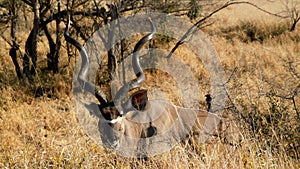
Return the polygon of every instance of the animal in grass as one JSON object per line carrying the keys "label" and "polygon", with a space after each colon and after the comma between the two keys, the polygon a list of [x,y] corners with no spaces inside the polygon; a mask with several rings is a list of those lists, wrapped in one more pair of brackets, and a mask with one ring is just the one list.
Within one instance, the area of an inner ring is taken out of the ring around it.
{"label": "animal in grass", "polygon": [[90,104],[86,107],[99,119],[98,127],[103,145],[112,148],[118,152],[125,156],[135,156],[139,158],[158,154],[162,152],[170,150],[175,144],[179,142],[188,135],[196,120],[197,124],[204,126],[208,118],[216,118],[216,115],[205,110],[199,114],[199,110],[195,109],[185,108],[177,106],[165,100],[148,100],[148,89],[141,89],[128,96],[129,92],[142,86],[145,80],[145,75],[143,69],[140,64],[139,57],[139,51],[144,44],[153,38],[156,32],[156,28],[153,22],[149,19],[152,31],[138,41],[134,48],[132,59],[132,68],[135,74],[135,78],[123,84],[117,92],[113,101],[108,101],[104,92],[87,80],[86,81],[89,67],[89,57],[85,48],[76,40],[69,36],[70,21],[68,20],[64,35],[66,41],[75,46],[80,51],[81,59],[81,66],[78,75],[77,80],[82,89],[96,97],[99,103]]}

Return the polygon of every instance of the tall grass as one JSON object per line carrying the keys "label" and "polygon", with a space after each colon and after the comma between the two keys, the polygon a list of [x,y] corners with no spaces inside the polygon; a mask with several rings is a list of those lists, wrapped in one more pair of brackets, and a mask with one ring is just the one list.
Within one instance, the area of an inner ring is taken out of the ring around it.
{"label": "tall grass", "polygon": [[[52,74],[39,68],[36,85],[32,86],[17,80],[12,63],[8,55],[8,47],[4,42],[0,40],[0,45],[7,47],[0,51],[0,139],[0,168],[300,168],[299,155],[300,132],[299,123],[299,111],[300,107],[299,94],[293,91],[299,91],[300,78],[296,76],[300,71],[300,59],[299,28],[294,32],[288,32],[284,23],[278,23],[264,24],[258,20],[240,22],[233,26],[215,25],[219,27],[209,27],[204,31],[209,34],[214,33],[211,38],[220,57],[225,71],[228,77],[232,75],[226,86],[229,97],[226,110],[224,112],[224,122],[221,127],[222,133],[219,133],[207,143],[194,143],[194,145],[178,144],[169,152],[150,158],[146,161],[129,158],[124,158],[114,153],[111,153],[95,144],[83,131],[77,121],[73,107],[71,88],[72,72],[72,63],[57,75]],[[201,64],[193,65],[189,58],[193,58],[185,48],[181,48],[177,53],[183,57],[199,75],[198,79],[200,84],[207,80],[205,71],[200,70]],[[61,57],[62,66],[68,64],[67,57]],[[223,137],[224,132],[231,137]],[[151,81],[146,83],[151,88]],[[204,96],[199,97],[204,103]],[[149,73],[149,79],[154,78]],[[206,85],[202,90],[208,90]],[[47,53],[41,49],[41,53]],[[40,94],[38,90],[43,90]],[[295,102],[291,99],[292,95]]]}

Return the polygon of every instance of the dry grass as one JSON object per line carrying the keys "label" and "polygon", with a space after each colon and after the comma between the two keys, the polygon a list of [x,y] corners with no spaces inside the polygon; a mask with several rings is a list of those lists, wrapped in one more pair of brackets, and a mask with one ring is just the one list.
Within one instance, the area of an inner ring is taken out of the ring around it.
{"label": "dry grass", "polygon": [[[37,81],[36,86],[27,86],[25,82],[19,82],[16,77],[12,63],[8,55],[8,45],[1,40],[0,45],[5,47],[0,52],[0,88],[1,92],[0,99],[0,168],[296,168],[300,168],[299,157],[295,157],[294,153],[299,153],[299,120],[297,121],[291,100],[278,98],[271,94],[287,95],[300,84],[300,80],[295,77],[288,68],[288,63],[293,63],[297,72],[300,72],[300,38],[299,25],[295,32],[282,31],[285,27],[285,21],[280,21],[272,17],[267,17],[268,23],[259,18],[263,15],[259,13],[245,17],[241,11],[251,10],[247,7],[240,6],[225,10],[214,19],[219,21],[204,31],[209,34],[220,57],[225,71],[228,77],[236,67],[237,69],[231,81],[227,84],[228,92],[239,112],[247,118],[255,121],[257,131],[253,131],[240,116],[232,113],[230,108],[226,112],[235,120],[231,122],[239,127],[238,133],[240,138],[239,143],[231,145],[226,143],[221,139],[217,139],[206,144],[197,144],[192,147],[185,147],[180,144],[174,147],[170,152],[150,158],[146,161],[141,161],[134,159],[127,159],[109,152],[98,146],[83,132],[76,119],[73,104],[71,91],[72,65],[68,68],[61,70],[60,75],[44,74],[40,70]],[[35,90],[40,86],[46,87],[49,97],[33,98]],[[187,55],[183,49],[176,54],[186,59]],[[62,56],[61,65],[67,65],[66,56]],[[300,107],[299,94],[295,99],[296,105]],[[46,49],[40,49],[40,55],[45,56]],[[198,78],[206,75],[206,71],[196,70],[203,74]],[[207,87],[203,87],[201,95],[207,92]],[[227,17],[232,15],[237,13],[241,14],[237,17]],[[253,30],[254,36],[248,34]],[[148,74],[150,80],[156,81]],[[200,65],[195,66],[194,70]],[[151,87],[151,83],[147,84]]]}

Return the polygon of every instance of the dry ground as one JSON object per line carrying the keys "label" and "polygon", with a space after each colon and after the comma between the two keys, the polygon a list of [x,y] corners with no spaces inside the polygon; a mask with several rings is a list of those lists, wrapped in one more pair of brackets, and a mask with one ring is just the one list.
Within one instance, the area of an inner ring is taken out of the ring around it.
{"label": "dry ground", "polygon": [[[221,59],[225,72],[228,77],[236,70],[227,86],[230,97],[241,114],[246,115],[253,114],[254,110],[263,114],[267,114],[273,117],[271,113],[276,112],[282,116],[276,118],[286,120],[280,126],[279,121],[265,122],[266,118],[255,117],[262,119],[260,123],[254,123],[268,126],[257,131],[257,140],[248,128],[243,128],[244,123],[240,121],[233,121],[238,126],[241,139],[238,145],[232,145],[219,141],[209,144],[197,144],[193,150],[189,147],[184,148],[182,145],[178,145],[170,152],[151,158],[147,161],[141,161],[134,159],[126,159],[115,154],[106,152],[103,148],[97,146],[82,130],[76,119],[76,112],[74,112],[71,91],[72,65],[61,70],[60,75],[44,74],[42,78],[37,79],[37,85],[56,86],[49,91],[51,97],[45,97],[33,98],[35,86],[29,87],[17,80],[12,62],[8,54],[8,46],[1,39],[0,64],[0,168],[133,168],[300,168],[299,157],[292,156],[293,152],[299,153],[299,125],[295,119],[296,115],[291,101],[278,98],[274,101],[273,97],[267,97],[272,92],[285,95],[299,86],[300,80],[296,78],[289,68],[289,63],[299,66],[294,66],[296,72],[300,72],[300,29],[299,24],[295,32],[285,31],[281,33],[281,29],[286,29],[287,21],[276,18],[257,11],[249,6],[241,5],[235,7],[231,7],[223,11],[214,17],[215,24],[205,29]],[[271,6],[268,2],[256,1],[264,8],[276,11],[280,8],[281,2]],[[288,141],[286,135],[292,133],[294,140]],[[295,98],[296,106],[300,107],[299,95]],[[62,66],[69,63],[63,57],[61,61]],[[272,132],[271,138],[269,133],[265,133],[265,128],[272,128],[267,132]],[[255,33],[253,37],[248,36],[249,30]],[[279,148],[273,148],[273,140]],[[277,128],[288,128],[289,132]],[[45,56],[46,51],[39,54]],[[233,113],[229,109],[226,113]],[[43,79],[55,79],[46,81]]]}

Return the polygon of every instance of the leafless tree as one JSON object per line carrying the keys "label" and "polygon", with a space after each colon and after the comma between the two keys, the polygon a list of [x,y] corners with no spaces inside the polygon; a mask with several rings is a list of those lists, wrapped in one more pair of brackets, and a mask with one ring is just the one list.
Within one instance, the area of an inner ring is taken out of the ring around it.
{"label": "leafless tree", "polygon": [[295,0],[285,0],[284,3],[284,8],[285,8],[283,12],[281,12],[285,14],[284,15],[288,16],[291,22],[290,31],[294,31],[295,30],[297,25],[300,20],[300,2]]}

